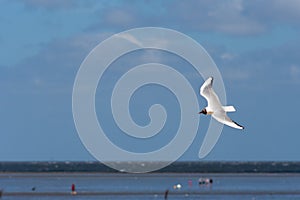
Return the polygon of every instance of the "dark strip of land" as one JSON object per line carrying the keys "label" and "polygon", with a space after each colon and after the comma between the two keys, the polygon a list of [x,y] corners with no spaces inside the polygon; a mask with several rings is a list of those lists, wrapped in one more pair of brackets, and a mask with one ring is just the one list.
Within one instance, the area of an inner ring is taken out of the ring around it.
{"label": "dark strip of land", "polygon": [[[157,173],[300,173],[300,162],[226,162],[207,161],[203,162],[175,162],[162,169],[155,171]],[[32,173],[37,172],[91,172],[112,173],[119,172],[99,162],[0,162],[0,172],[4,173],[7,172],[28,172]],[[111,162],[112,165],[124,166],[124,169],[128,168],[135,169],[133,168],[147,167],[147,165],[159,165],[159,163],[151,162],[125,162],[121,163],[117,162]]]}

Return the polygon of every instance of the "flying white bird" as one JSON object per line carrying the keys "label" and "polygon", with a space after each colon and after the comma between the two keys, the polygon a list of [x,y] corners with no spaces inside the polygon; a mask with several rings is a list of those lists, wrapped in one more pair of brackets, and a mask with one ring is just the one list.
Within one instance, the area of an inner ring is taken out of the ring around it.
{"label": "flying white bird", "polygon": [[239,129],[243,129],[245,128],[229,118],[226,113],[229,112],[234,112],[236,111],[234,107],[232,106],[222,106],[218,97],[214,91],[212,87],[213,79],[213,77],[209,77],[200,88],[200,94],[207,100],[208,104],[208,106],[203,109],[199,114],[203,114],[208,115],[206,114],[212,115],[212,117],[221,123],[222,123],[231,127]]}

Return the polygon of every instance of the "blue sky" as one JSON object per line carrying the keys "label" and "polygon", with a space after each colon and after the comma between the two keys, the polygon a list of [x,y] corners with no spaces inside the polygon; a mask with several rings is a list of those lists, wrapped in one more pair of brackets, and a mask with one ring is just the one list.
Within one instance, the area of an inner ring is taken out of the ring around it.
{"label": "blue sky", "polygon": [[[247,128],[242,132],[225,126],[221,137],[214,149],[204,160],[285,160],[300,161],[299,146],[300,137],[298,129],[300,107],[299,103],[300,93],[300,2],[296,0],[250,1],[237,0],[189,1],[138,1],[54,0],[32,0],[16,1],[5,0],[0,2],[0,114],[1,123],[0,130],[0,161],[55,160],[94,160],[82,144],[76,131],[72,115],[72,92],[74,80],[81,63],[91,50],[99,43],[113,34],[133,28],[149,26],[154,26],[174,29],[191,37],[201,44],[211,56],[222,74],[227,94],[227,102],[236,106],[237,112],[229,115],[235,120]],[[133,120],[142,125],[147,123],[147,106],[161,101],[169,111],[171,116],[175,116],[178,111],[177,104],[172,95],[156,86],[148,88],[144,87],[145,91],[139,90],[135,95],[136,110],[132,110]],[[192,145],[182,157],[181,160],[199,160],[197,156],[209,118],[201,116],[201,129]],[[138,52],[131,57],[146,57],[145,61],[159,60],[163,53],[155,52]],[[178,125],[178,117],[170,117],[167,131],[172,132]],[[120,145],[132,147],[130,141],[120,140],[112,134],[111,138]],[[150,149],[161,146],[166,138],[146,145]],[[108,108],[98,115],[107,116],[106,126],[112,123]],[[113,70],[105,75],[109,81],[121,75]],[[191,77],[193,86],[198,89],[204,80]],[[170,65],[178,61],[170,55],[166,57]],[[98,88],[106,92],[113,82]],[[206,101],[199,96],[200,107],[205,107]],[[115,127],[106,127],[113,132]],[[192,71],[182,71],[188,75]],[[145,99],[150,99],[145,104]],[[132,62],[128,58],[126,62]],[[143,144],[136,148],[142,148]]]}

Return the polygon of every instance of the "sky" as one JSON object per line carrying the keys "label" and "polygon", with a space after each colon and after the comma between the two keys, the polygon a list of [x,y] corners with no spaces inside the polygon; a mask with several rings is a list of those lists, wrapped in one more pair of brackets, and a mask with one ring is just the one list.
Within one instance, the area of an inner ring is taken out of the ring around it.
{"label": "sky", "polygon": [[[209,155],[201,160],[232,161],[300,161],[300,136],[298,127],[300,108],[300,1],[294,0],[253,1],[239,0],[185,1],[169,0],[165,1],[77,0],[26,0],[22,1],[12,0],[1,0],[0,5],[0,127],[0,161],[91,161],[95,160],[82,143],[76,130],[72,112],[72,94],[74,81],[81,64],[91,50],[100,43],[114,34],[134,28],[149,27],[162,27],[182,32],[202,45],[217,65],[223,78],[226,91],[228,104],[236,106],[237,112],[228,115],[246,128],[242,132],[225,126],[219,140]],[[197,92],[204,80],[185,67],[178,67],[189,65],[173,55],[158,51],[149,50],[141,52],[134,52],[118,60],[113,64],[99,83],[96,96],[97,116],[108,133],[108,137],[121,147],[131,151],[143,152],[163,147],[178,127],[180,109],[174,95],[164,88],[156,85],[142,87],[133,95],[130,107],[133,120],[144,127],[149,122],[148,107],[158,102],[164,105],[169,117],[166,122],[165,135],[150,141],[133,141],[124,136],[114,123],[108,102],[114,82],[128,69],[121,66],[133,66],[142,62],[162,62],[179,69],[182,74],[190,79],[193,88]],[[200,127],[196,137],[192,144],[179,160],[201,161],[197,156],[211,117],[200,116]],[[206,101],[198,93],[199,107],[206,107]]]}

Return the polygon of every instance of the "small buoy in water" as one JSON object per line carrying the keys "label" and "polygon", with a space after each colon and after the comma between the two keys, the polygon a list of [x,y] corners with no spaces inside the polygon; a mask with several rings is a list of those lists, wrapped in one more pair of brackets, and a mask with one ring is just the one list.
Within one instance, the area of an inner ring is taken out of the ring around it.
{"label": "small buoy in water", "polygon": [[72,195],[76,195],[77,193],[75,188],[75,184],[72,184],[71,187],[71,193]]}
{"label": "small buoy in water", "polygon": [[32,187],[32,189],[30,190],[35,191],[36,189],[36,187]]}

